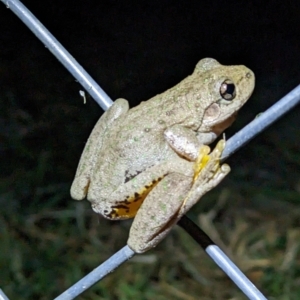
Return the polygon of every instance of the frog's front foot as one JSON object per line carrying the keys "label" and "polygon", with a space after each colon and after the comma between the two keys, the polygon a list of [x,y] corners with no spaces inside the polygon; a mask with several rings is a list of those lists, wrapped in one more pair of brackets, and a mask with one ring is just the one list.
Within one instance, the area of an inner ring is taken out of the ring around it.
{"label": "frog's front foot", "polygon": [[193,186],[191,190],[185,200],[180,210],[179,214],[179,218],[187,212],[191,207],[197,203],[202,196],[219,184],[230,171],[229,165],[225,164],[220,164],[221,155],[225,147],[225,140],[221,139],[213,150],[209,155],[210,149],[208,146],[202,146],[200,149],[198,158],[195,163],[194,170],[194,181]]}
{"label": "frog's front foot", "polygon": [[[210,149],[207,145],[201,147],[199,151],[199,155],[195,164],[194,184],[195,183],[200,180],[202,184],[207,181],[215,180],[224,174],[224,172],[226,176],[230,171],[230,167],[226,164],[220,165],[220,161],[222,153],[225,147],[225,142],[224,138],[217,143],[217,144],[213,151],[209,155]],[[200,175],[200,179],[198,179],[199,177]]]}

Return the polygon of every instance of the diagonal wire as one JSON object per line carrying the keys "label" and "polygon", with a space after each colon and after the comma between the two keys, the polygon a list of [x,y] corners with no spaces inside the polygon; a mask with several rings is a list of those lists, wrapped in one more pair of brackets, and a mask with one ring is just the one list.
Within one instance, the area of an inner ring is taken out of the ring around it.
{"label": "diagonal wire", "polygon": [[238,132],[234,135],[226,142],[226,146],[222,154],[221,160],[223,161],[234,153],[248,142],[253,138],[260,133],[290,110],[298,104],[300,100],[300,85],[296,87],[281,99],[273,105],[266,111],[261,114],[251,122]]}
{"label": "diagonal wire", "polygon": [[[106,110],[113,102],[107,95],[76,61],[68,52],[40,22],[35,17],[22,3],[17,0],[1,0],[5,5],[13,11],[46,46],[81,84],[102,108]],[[211,257],[250,299],[266,299],[238,268],[232,262],[218,246],[214,244],[204,232],[185,216],[178,224],[182,227],[197,240],[196,236],[202,233],[202,238],[199,243],[205,250],[207,254]],[[243,145],[268,126],[293,107],[300,101],[300,85],[278,102],[261,116],[249,124],[242,130],[227,141],[226,147],[223,153],[222,160],[228,157]],[[125,246],[105,262],[55,299],[73,299],[101,279],[135,254],[128,246]]]}
{"label": "diagonal wire", "polygon": [[111,106],[113,102],[110,98],[76,60],[40,22],[20,1],[0,0],[5,4],[7,8],[11,9],[28,28],[35,34],[37,38],[41,40],[46,47],[67,69],[78,81],[94,99],[102,108],[103,110],[107,110],[109,106]]}
{"label": "diagonal wire", "polygon": [[135,252],[128,247],[129,246],[125,246],[113,255],[103,263],[88,274],[60,295],[53,300],[69,300],[73,299],[85,291],[100,280],[113,271],[123,263],[135,255]]}
{"label": "diagonal wire", "polygon": [[0,300],[9,300],[9,297],[8,299],[4,292],[0,289]]}

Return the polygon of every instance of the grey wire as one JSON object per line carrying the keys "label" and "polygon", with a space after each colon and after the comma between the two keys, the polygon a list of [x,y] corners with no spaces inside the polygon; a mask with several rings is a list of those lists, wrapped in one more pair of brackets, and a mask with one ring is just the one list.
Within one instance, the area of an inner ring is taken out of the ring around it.
{"label": "grey wire", "polygon": [[223,251],[216,245],[214,243],[207,234],[198,227],[197,224],[185,216],[184,216],[179,220],[178,224],[181,228],[188,232],[193,239],[197,242],[214,261],[235,283],[250,299],[257,300],[264,300],[266,299],[263,295],[252,283],[233,262],[229,259]]}
{"label": "grey wire", "polygon": [[[105,110],[112,104],[111,100],[106,94],[65,49],[27,9],[23,4],[16,0],[0,0],[17,15],[46,46],[82,85],[101,107]],[[228,157],[257,134],[269,125],[299,102],[299,86],[277,103],[261,116],[249,124],[241,131],[228,140],[223,155],[224,159]],[[95,283],[114,270],[125,261],[132,257],[135,254],[127,245],[118,252],[112,256],[110,258],[55,299],[58,300],[73,299]],[[249,298],[254,300],[261,299],[266,299],[247,278],[220,249],[217,245],[212,245],[206,248],[207,254],[212,258]]]}
{"label": "grey wire", "polygon": [[265,300],[267,299],[256,287],[232,261],[228,257],[217,245],[209,245],[205,250],[206,252],[214,261],[232,280],[249,299],[254,300]]}
{"label": "grey wire", "polygon": [[8,8],[12,10],[42,42],[52,53],[67,69],[78,81],[94,99],[105,111],[113,103],[111,99],[82,67],[75,59],[38,20],[20,1],[12,0],[1,0],[6,6]]}
{"label": "grey wire", "polygon": [[127,260],[134,256],[135,252],[126,246],[120,250],[91,272],[76,283],[60,295],[53,300],[70,300],[74,298],[79,295],[108,274],[114,270],[120,265]]}
{"label": "grey wire", "polygon": [[223,161],[234,153],[240,148],[265,129],[281,117],[299,103],[300,99],[300,85],[295,88],[280,100],[278,101],[266,111],[264,112],[237,133],[230,138],[226,143],[225,149],[224,149],[221,160]]}
{"label": "grey wire", "polygon": [[9,300],[9,299],[2,290],[1,288],[0,290],[0,300]]}

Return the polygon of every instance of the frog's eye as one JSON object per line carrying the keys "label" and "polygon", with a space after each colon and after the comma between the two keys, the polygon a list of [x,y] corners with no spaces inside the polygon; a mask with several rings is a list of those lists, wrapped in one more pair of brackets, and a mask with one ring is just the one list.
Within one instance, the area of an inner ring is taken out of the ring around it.
{"label": "frog's eye", "polygon": [[234,99],[236,95],[236,91],[234,83],[231,80],[227,79],[221,84],[220,91],[220,95],[221,95],[223,99],[228,100],[232,100]]}

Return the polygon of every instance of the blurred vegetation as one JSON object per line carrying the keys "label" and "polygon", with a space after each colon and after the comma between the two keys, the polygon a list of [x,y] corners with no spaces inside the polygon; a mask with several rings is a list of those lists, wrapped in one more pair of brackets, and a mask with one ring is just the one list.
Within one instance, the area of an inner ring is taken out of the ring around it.
{"label": "blurred vegetation", "polygon": [[[52,299],[93,269],[125,245],[131,221],[110,222],[94,214],[86,201],[78,203],[70,199],[69,189],[82,148],[93,125],[102,112],[90,97],[84,106],[78,92],[80,86],[59,64],[9,10],[2,11],[0,7],[2,26],[0,52],[0,129],[1,172],[0,189],[1,212],[0,217],[0,286],[10,299]],[[224,63],[244,63],[257,73],[257,88],[253,97],[242,111],[234,126],[227,132],[228,137],[281,97],[297,84],[300,75],[295,58],[299,59],[299,40],[291,33],[286,40],[283,18],[293,21],[293,14],[284,14],[289,7],[278,9],[279,13],[273,14],[265,3],[255,15],[262,15],[268,10],[267,19],[258,18],[246,19],[252,6],[242,8],[235,2],[235,9],[244,9],[243,14],[232,11],[237,18],[234,24],[228,16],[220,29],[212,26],[208,33],[199,32],[203,25],[196,26],[200,10],[218,10],[218,17],[206,12],[203,23],[225,16],[222,6],[217,3],[197,9],[193,0],[190,7],[172,8],[161,1],[160,15],[166,14],[165,9],[170,9],[165,27],[156,19],[139,7],[125,7],[113,0],[109,9],[94,2],[76,1],[76,5],[55,1],[37,4],[28,1],[32,10],[86,68],[112,98],[123,97],[130,99],[133,105],[171,86],[190,73],[197,60],[209,54]],[[209,194],[188,215],[221,247],[269,299],[300,299],[299,215],[300,169],[299,142],[299,107],[229,159],[233,171],[223,183]],[[205,299],[245,299],[238,289],[181,228],[176,228],[155,250],[136,256],[82,295],[78,299]],[[248,22],[249,37],[243,34],[244,20]],[[229,41],[239,40],[239,50]],[[177,13],[178,8],[183,16],[182,20]],[[133,18],[127,18],[131,10]],[[148,13],[153,8],[148,4]],[[208,41],[210,48],[202,41]],[[262,49],[258,56],[257,48]]]}

